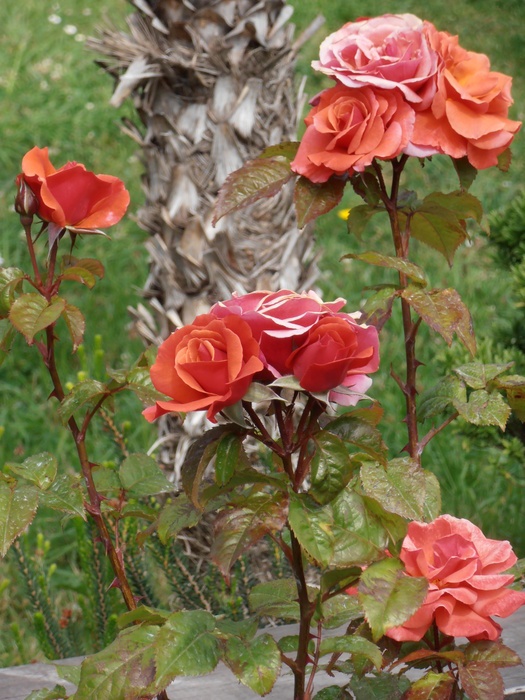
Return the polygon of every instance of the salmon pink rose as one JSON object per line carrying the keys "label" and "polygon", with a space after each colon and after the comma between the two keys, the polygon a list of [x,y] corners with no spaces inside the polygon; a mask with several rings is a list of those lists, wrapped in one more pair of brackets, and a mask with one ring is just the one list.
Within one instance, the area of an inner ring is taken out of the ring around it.
{"label": "salmon pink rose", "polygon": [[505,573],[517,560],[508,541],[499,541],[486,538],[480,529],[467,520],[445,515],[430,523],[410,522],[400,555],[409,576],[424,577],[430,582],[426,600],[419,610],[404,624],[386,631],[386,635],[399,641],[416,641],[421,639],[434,621],[439,629],[445,634],[456,637],[466,637],[470,640],[496,640],[501,632],[501,626],[492,620],[490,616],[507,617],[525,603],[525,592],[520,592],[507,588],[514,580],[514,575]]}
{"label": "salmon pink rose", "polygon": [[87,170],[84,165],[74,162],[69,162],[57,170],[50,162],[47,147],[42,149],[34,147],[22,159],[22,172],[17,179],[19,183],[23,181],[31,189],[38,201],[37,215],[58,230],[69,227],[85,230],[93,230],[114,225],[124,216],[129,203],[129,195],[122,181],[116,177],[108,175],[97,175]]}
{"label": "salmon pink rose", "polygon": [[508,118],[509,107],[513,102],[511,95],[512,78],[490,70],[489,60],[486,55],[468,51],[459,46],[457,36],[435,31],[431,36],[431,43],[440,56],[443,64],[438,77],[436,93],[429,108],[417,113],[410,147],[405,151],[410,155],[427,155],[429,148],[457,159],[466,156],[475,169],[483,169],[497,165],[498,156],[508,147],[522,124]]}
{"label": "salmon pink rose", "polygon": [[429,44],[427,32],[430,25],[411,14],[387,15],[348,23],[325,39],[321,44],[319,61],[312,61],[312,67],[334,78],[341,83],[352,88],[367,86],[384,90],[399,90],[405,99],[417,109],[427,108],[436,90],[436,78],[439,62],[437,51]]}
{"label": "salmon pink rose", "polygon": [[[365,393],[373,381],[366,374],[377,371],[379,364],[379,355],[377,330],[371,326],[360,326],[349,314],[337,314],[336,316],[321,318],[310,330],[301,345],[290,355],[287,364],[304,389],[311,392],[325,392],[341,385],[358,394]],[[356,405],[358,396],[335,391],[330,394],[331,400],[343,405]]]}
{"label": "salmon pink rose", "polygon": [[230,300],[218,302],[211,308],[210,313],[220,318],[234,313],[248,323],[256,340],[259,344],[265,360],[265,374],[267,379],[276,378],[290,373],[286,362],[295,348],[299,346],[312,326],[321,318],[334,315],[345,305],[345,300],[340,298],[332,302],[325,303],[313,291],[298,293],[288,290],[281,290],[276,292],[258,291],[240,296],[234,293]]}
{"label": "salmon pink rose", "polygon": [[369,87],[351,88],[341,85],[337,85],[318,94],[313,108],[305,120],[307,127],[292,165],[292,170],[314,182],[325,182],[333,175],[350,175],[355,172],[362,172],[376,158],[388,160],[398,156],[408,144],[412,135],[415,113],[399,91],[380,91]]}
{"label": "salmon pink rose", "polygon": [[171,399],[157,401],[155,405],[146,409],[143,414],[150,422],[169,412],[186,412],[206,410],[208,419],[215,423],[215,415],[224,408],[239,401],[247,391],[255,374],[263,368],[259,347],[247,323],[234,314],[220,319],[208,314],[196,317],[193,323],[175,331],[160,345],[157,358],[150,371],[153,384],[158,391],[167,395]]}

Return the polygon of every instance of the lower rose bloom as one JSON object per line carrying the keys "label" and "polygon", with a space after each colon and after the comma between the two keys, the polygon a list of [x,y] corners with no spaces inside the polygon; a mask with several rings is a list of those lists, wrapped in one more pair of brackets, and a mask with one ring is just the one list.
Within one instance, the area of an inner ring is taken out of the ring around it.
{"label": "lower rose bloom", "polygon": [[333,175],[350,175],[355,172],[362,172],[376,158],[390,160],[401,154],[410,141],[415,118],[414,110],[405,100],[402,92],[395,90],[381,90],[367,86],[354,88],[339,84],[322,92],[315,98],[314,107],[305,119],[307,127],[294,160],[291,165],[292,170],[314,182],[324,183]]}
{"label": "lower rose bloom", "polygon": [[156,389],[168,396],[171,400],[160,400],[142,413],[150,422],[169,412],[184,412],[207,410],[207,418],[213,422],[218,412],[242,399],[252,381],[254,374],[263,368],[259,347],[248,324],[234,314],[220,320],[209,314],[197,316],[193,323],[175,331],[160,345],[157,358],[151,369],[151,379]]}
{"label": "lower rose bloom", "polygon": [[510,92],[512,80],[509,76],[490,70],[489,59],[483,54],[468,51],[459,46],[457,37],[431,28],[428,33],[431,44],[440,56],[442,66],[438,73],[437,90],[429,108],[417,113],[411,143],[406,151],[409,155],[424,156],[437,152],[456,158],[466,157],[475,168],[482,169],[497,165],[498,156],[509,146],[522,123],[508,119],[509,106],[513,103]]}
{"label": "lower rose bloom", "polygon": [[434,621],[441,632],[454,637],[466,637],[470,640],[496,640],[501,632],[501,626],[492,620],[490,616],[507,617],[525,603],[525,592],[519,592],[506,587],[514,581],[514,575],[503,573],[513,566],[517,559],[508,541],[499,541],[486,538],[480,529],[467,520],[445,515],[428,524],[411,521],[400,555],[409,576],[428,578],[429,584],[427,597],[420,609],[404,624],[386,631],[386,635],[398,641],[416,641],[421,639]]}
{"label": "lower rose bloom", "polygon": [[[364,393],[373,382],[366,374],[378,370],[379,358],[377,330],[371,326],[361,326],[348,314],[338,314],[320,319],[310,330],[300,346],[289,356],[287,364],[304,389],[311,392],[325,392],[341,385],[359,393]],[[332,390],[330,399],[342,405],[354,405],[358,397]]]}

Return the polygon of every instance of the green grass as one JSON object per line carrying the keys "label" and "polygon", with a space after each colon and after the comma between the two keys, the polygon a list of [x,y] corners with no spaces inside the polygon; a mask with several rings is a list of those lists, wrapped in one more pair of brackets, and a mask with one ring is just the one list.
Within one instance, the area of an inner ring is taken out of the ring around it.
{"label": "green grass", "polygon": [[[78,38],[92,34],[107,14],[115,24],[121,24],[130,7],[122,0],[64,0],[60,3],[25,0],[25,3],[0,2],[0,24],[3,30],[3,50],[0,54],[0,205],[2,212],[0,254],[6,266],[25,266],[27,262],[20,224],[12,209],[15,176],[19,172],[21,156],[34,145],[49,146],[56,166],[73,159],[85,163],[87,168],[123,177],[132,195],[130,216],[110,231],[112,241],[97,237],[84,238],[80,244],[83,255],[99,257],[106,267],[106,275],[92,293],[83,288],[75,291],[75,302],[91,320],[86,336],[87,356],[95,344],[95,334],[102,334],[106,362],[112,367],[131,361],[142,349],[139,339],[129,339],[127,306],[136,304],[147,273],[147,257],[143,245],[146,235],[134,224],[133,215],[143,200],[140,188],[141,166],[134,143],[120,132],[119,119],[134,116],[130,103],[117,110],[108,105],[112,84]],[[525,516],[523,446],[510,438],[498,448],[490,433],[452,429],[436,438],[425,455],[425,466],[436,471],[443,485],[444,511],[472,518],[493,537],[511,538],[522,557],[525,553],[525,536],[519,527]],[[326,17],[326,26],[303,50],[298,70],[306,73],[323,37],[348,20],[387,12],[412,12],[434,22],[438,28],[459,34],[463,47],[489,54],[493,68],[515,76],[513,118],[523,118],[525,99],[525,45],[522,40],[525,6],[518,0],[457,0],[452,7],[439,0],[386,2],[296,0],[295,21],[301,29],[321,11]],[[19,340],[0,370],[0,458],[4,461],[17,461],[44,449],[58,454],[63,471],[74,465],[73,449],[46,401],[51,387],[44,372],[38,369],[36,354]],[[495,329],[504,322],[507,293],[506,278],[492,269],[484,237],[476,237],[472,245],[459,251],[452,269],[423,247],[414,247],[414,259],[426,269],[433,285],[456,287],[471,308],[479,341],[486,350]],[[334,212],[319,223],[317,239],[324,251],[321,281],[325,297],[346,296],[351,310],[360,307],[362,287],[393,279],[386,271],[369,269],[358,263],[338,263],[341,254],[388,246],[380,229],[374,227],[361,244],[347,235],[344,222]],[[383,365],[370,392],[386,406],[384,429],[395,456],[403,448],[403,401],[389,374],[390,363],[402,371],[401,326],[397,314],[383,331],[381,341]],[[27,643],[26,658],[21,657],[8,623],[23,622],[25,610],[12,569],[0,567],[0,614],[4,623],[0,631],[0,666],[32,660],[37,654],[34,643]],[[509,173],[481,172],[473,189],[488,211],[506,203],[521,189],[525,168],[525,139],[520,133],[513,144],[514,162]],[[448,350],[442,340],[424,330],[421,335],[420,357],[425,363],[418,374],[423,387],[435,382],[437,374],[466,359],[458,349]],[[421,193],[456,187],[451,167],[446,158],[436,158],[422,171],[411,173],[409,183]],[[155,439],[156,431],[141,418],[139,404],[130,400],[123,408],[119,420],[131,423],[126,432],[131,449],[143,450]],[[97,461],[116,459],[118,454],[107,433],[98,431],[95,447]],[[66,341],[60,356],[72,381],[84,366],[71,352]],[[37,528],[55,532],[55,538],[67,540],[68,532],[61,534],[61,524],[47,520],[37,523]],[[326,78],[309,75],[308,90],[311,95],[330,83]],[[59,555],[64,565],[74,554],[66,547]],[[358,203],[354,195],[346,195],[345,206]]]}

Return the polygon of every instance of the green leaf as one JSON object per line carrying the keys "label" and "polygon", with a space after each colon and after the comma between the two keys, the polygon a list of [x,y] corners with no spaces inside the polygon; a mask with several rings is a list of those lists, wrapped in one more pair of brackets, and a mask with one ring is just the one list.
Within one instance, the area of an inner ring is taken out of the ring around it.
{"label": "green leaf", "polygon": [[37,510],[39,494],[33,486],[25,485],[19,485],[14,482],[10,483],[5,480],[0,480],[0,556],[3,558],[14,541],[26,528],[32,522]]}
{"label": "green leaf", "polygon": [[180,493],[171,501],[165,504],[158,519],[157,530],[160,541],[165,545],[170,538],[175,538],[182,529],[195,526],[202,519],[202,512],[195,508],[194,504],[190,502],[186,494]]}
{"label": "green leaf", "polygon": [[339,686],[334,685],[325,688],[321,690],[314,696],[314,700],[352,700],[350,694],[346,692],[344,688]]}
{"label": "green leaf", "polygon": [[320,651],[321,656],[328,654],[339,653],[347,653],[353,656],[354,654],[366,657],[375,666],[378,671],[381,669],[383,659],[381,651],[375,644],[361,636],[355,635],[346,635],[344,636],[325,637],[321,642]]}
{"label": "green leaf", "polygon": [[380,208],[366,204],[364,205],[358,205],[351,208],[349,214],[347,221],[348,232],[356,236],[360,240],[371,218],[376,214],[385,210]]}
{"label": "green leaf", "polygon": [[289,141],[287,142],[282,142],[268,147],[263,150],[261,154],[259,154],[258,158],[272,158],[277,156],[281,156],[291,162],[294,160],[301,142],[295,141]]}
{"label": "green leaf", "polygon": [[7,357],[11,349],[12,344],[17,336],[16,329],[9,323],[5,325],[5,331],[0,339],[0,367]]}
{"label": "green leaf", "polygon": [[508,172],[512,159],[512,155],[511,150],[512,149],[508,148],[500,154],[497,159],[497,166],[500,171],[504,172]]}
{"label": "green leaf", "polygon": [[47,491],[43,492],[40,497],[40,502],[42,505],[67,514],[67,516],[79,516],[86,521],[86,515],[84,507],[84,497],[82,488],[83,480],[79,475],[65,474],[58,477]]}
{"label": "green leaf", "polygon": [[249,593],[249,601],[250,609],[256,614],[260,616],[274,617],[283,619],[300,620],[299,604],[297,600],[297,589],[295,580],[283,578],[255,585]]}
{"label": "green leaf", "polygon": [[473,195],[463,190],[458,190],[447,193],[437,192],[429,194],[423,201],[424,207],[429,208],[429,206],[441,208],[449,212],[453,212],[460,220],[471,218],[479,223],[483,215],[483,210],[481,202]]}
{"label": "green leaf", "polygon": [[226,664],[240,681],[260,696],[268,694],[272,689],[279,675],[281,667],[281,655],[276,642],[270,634],[262,634],[249,642],[238,637],[231,637],[226,641],[223,659]]}
{"label": "green leaf", "polygon": [[467,156],[460,158],[451,158],[452,162],[458,176],[461,189],[468,191],[476,178],[478,171],[470,163]]}
{"label": "green leaf", "polygon": [[495,392],[489,393],[483,389],[471,392],[467,403],[463,403],[458,401],[454,401],[454,406],[462,417],[469,422],[476,425],[497,425],[501,430],[505,430],[506,424],[511,412],[511,408],[507,405],[499,393]]}
{"label": "green leaf", "polygon": [[349,687],[354,694],[355,700],[400,700],[404,698],[404,694],[410,686],[410,680],[403,675],[398,676],[390,673],[383,672],[383,673],[372,675],[367,675],[360,678],[356,675],[352,676]]}
{"label": "green leaf", "polygon": [[325,572],[321,575],[320,588],[321,593],[326,593],[334,588],[338,589],[352,586],[356,583],[360,576],[362,571],[361,567],[349,567],[351,568],[330,570]]}
{"label": "green leaf", "polygon": [[232,429],[228,426],[218,426],[206,432],[192,443],[181,468],[181,480],[183,488],[187,495],[197,508],[200,508],[199,495],[201,482],[205,472],[216,451],[218,443],[222,436]]}
{"label": "green leaf", "polygon": [[264,401],[277,400],[282,401],[284,400],[275,392],[266,385],[256,382],[252,382],[249,387],[247,392],[244,395],[242,400],[245,401],[256,403]]}
{"label": "green leaf", "polygon": [[393,513],[388,512],[373,498],[364,495],[363,499],[368,511],[373,514],[384,530],[388,538],[387,549],[392,544],[394,545],[402,540],[406,536],[408,525],[407,520]]}
{"label": "green leaf", "polygon": [[10,310],[15,298],[15,294],[16,290],[21,283],[24,277],[24,272],[17,268],[12,267],[8,268],[0,268],[0,319],[8,317]]}
{"label": "green leaf", "polygon": [[151,404],[163,397],[154,387],[151,381],[149,368],[145,367],[136,367],[126,374],[124,380],[120,383],[127,384],[127,389],[135,393],[139,400],[146,404]]}
{"label": "green leaf", "polygon": [[220,513],[215,524],[215,535],[210,554],[212,561],[216,564],[227,581],[231,568],[237,559],[253,544],[258,541],[267,533],[280,531],[286,522],[287,516],[286,502],[281,494],[272,494],[258,493],[244,499],[242,506],[226,510]]}
{"label": "green leaf", "polygon": [[467,385],[474,389],[485,389],[492,380],[504,373],[513,366],[512,362],[504,364],[485,364],[473,362],[458,367],[454,371]]}
{"label": "green leaf", "polygon": [[157,674],[155,652],[159,645],[157,641],[160,628],[152,625],[140,625],[126,629],[108,646],[101,651],[86,658],[82,663],[78,687],[73,700],[125,700],[142,697],[146,688],[155,681]]}
{"label": "green leaf", "polygon": [[55,457],[48,452],[43,452],[25,459],[22,464],[8,463],[6,465],[10,470],[27,480],[33,483],[40,489],[44,491],[48,489],[56,478],[58,464]]}
{"label": "green leaf", "polygon": [[380,205],[382,201],[382,193],[380,184],[376,175],[366,168],[362,173],[357,173],[350,177],[350,181],[355,193],[363,199],[367,204],[374,205]]}
{"label": "green leaf", "polygon": [[296,391],[304,391],[300,384],[298,379],[291,375],[285,375],[273,381],[268,385],[271,387],[275,387],[289,389]]}
{"label": "green leaf", "polygon": [[98,259],[92,258],[77,258],[71,255],[66,255],[62,257],[61,268],[62,273],[66,273],[70,272],[72,268],[79,268],[82,270],[87,271],[92,276],[100,278],[100,279],[104,277],[104,266]]}
{"label": "green leaf", "polygon": [[311,442],[315,449],[311,462],[311,485],[309,493],[318,503],[325,504],[331,501],[348,484],[356,468],[349,456],[345,443],[335,435],[325,431],[318,432]]}
{"label": "green leaf", "polygon": [[402,296],[422,319],[428,325],[442,336],[450,347],[454,333],[470,353],[474,356],[476,349],[476,343],[472,325],[472,321],[469,310],[462,301],[457,291],[453,289],[435,290],[427,291],[409,286],[402,292]]}
{"label": "green leaf", "polygon": [[85,328],[85,319],[80,309],[68,303],[67,302],[62,315],[64,318],[73,343],[73,351],[75,352],[83,341]]}
{"label": "green leaf", "polygon": [[329,566],[333,556],[333,536],[331,530],[331,522],[333,518],[331,506],[319,506],[315,501],[305,494],[298,494],[290,493],[289,524],[302,547],[309,557],[323,566]]}
{"label": "green leaf", "polygon": [[520,421],[525,422],[525,377],[517,375],[513,375],[509,376],[496,378],[494,383],[498,388],[506,390],[507,400],[513,412]]}
{"label": "green leaf", "polygon": [[36,690],[30,693],[25,700],[60,700],[67,699],[69,696],[64,686],[56,684],[54,688],[50,690],[46,688],[40,690]]}
{"label": "green leaf", "polygon": [[466,692],[470,700],[504,700],[504,685],[502,677],[495,665],[482,661],[473,661],[459,667],[459,678],[464,691]]}
{"label": "green leaf", "polygon": [[237,433],[226,433],[219,441],[217,446],[215,458],[215,477],[218,484],[223,485],[228,483],[239,466],[241,461],[241,454],[243,451],[243,437]]}
{"label": "green leaf", "polygon": [[401,295],[402,290],[391,285],[385,285],[374,294],[367,299],[362,310],[363,314],[362,318],[362,322],[374,326],[379,330],[383,327],[390,317],[392,313],[393,304],[396,298]]}
{"label": "green leaf", "polygon": [[247,161],[242,167],[229,175],[220,189],[212,222],[213,226],[224,216],[264,198],[273,196],[278,193],[294,174],[290,168],[290,163],[285,156],[276,156],[267,158],[259,158]]}
{"label": "green leaf", "polygon": [[437,518],[441,512],[441,493],[439,480],[437,478],[434,473],[427,470],[423,470],[425,477],[425,499],[423,509],[423,521],[430,522]]}
{"label": "green leaf", "polygon": [[314,183],[305,177],[300,176],[296,182],[294,192],[294,203],[297,216],[297,222],[298,228],[302,229],[307,224],[322,215],[328,212],[338,205],[342,198],[345,186],[345,182],[342,178],[332,177],[325,183]]}
{"label": "green leaf", "polygon": [[96,285],[96,278],[94,274],[87,269],[80,266],[72,266],[67,268],[65,272],[60,277],[65,280],[77,281],[91,289]]}
{"label": "green leaf", "polygon": [[413,615],[422,605],[426,597],[428,586],[427,579],[408,576],[404,573],[403,566],[397,559],[387,558],[372,564],[364,570],[358,586],[360,602],[364,609],[367,620],[371,628],[373,640],[378,640],[390,628],[401,625]]}
{"label": "green leaf", "polygon": [[37,293],[29,293],[22,295],[15,300],[9,313],[9,317],[14,327],[23,334],[28,344],[32,344],[35,334],[56,322],[63,312],[66,305],[66,301],[56,296],[49,302],[41,295]]}
{"label": "green leaf", "polygon": [[425,421],[429,419],[445,412],[447,408],[452,407],[456,401],[460,403],[466,403],[467,399],[467,394],[465,386],[461,380],[455,376],[447,376],[441,380],[438,384],[424,392],[421,398],[418,413],[418,420]]}
{"label": "green leaf", "polygon": [[107,497],[115,496],[121,492],[122,488],[118,473],[115,469],[109,466],[96,465],[92,470],[92,474],[96,489],[99,493],[104,495]]}
{"label": "green leaf", "polygon": [[417,460],[413,460],[409,458],[400,458],[390,461],[385,470],[383,466],[371,463],[364,463],[361,468],[360,475],[365,493],[378,501],[384,509],[408,519],[418,520],[422,518],[425,499],[425,490],[426,482],[425,473],[418,464]]}
{"label": "green leaf", "polygon": [[465,650],[465,656],[468,661],[482,661],[490,663],[498,668],[518,666],[522,663],[519,655],[514,651],[505,645],[499,640],[493,641],[483,640],[469,643]]}
{"label": "green leaf", "polygon": [[147,623],[151,625],[163,625],[170,616],[171,613],[163,610],[158,610],[145,605],[140,605],[139,607],[121,614],[118,618],[117,623],[119,629],[124,629],[138,623]]}
{"label": "green leaf", "polygon": [[395,270],[403,274],[419,285],[426,286],[427,280],[423,271],[419,266],[406,260],[395,257],[387,256],[374,251],[368,251],[360,254],[354,254],[352,253],[344,255],[341,259],[355,259],[373,265],[387,268]]}
{"label": "green leaf", "polygon": [[60,405],[57,412],[64,425],[75,412],[86,405],[91,406],[100,400],[103,396],[107,394],[107,387],[101,382],[92,379],[88,379],[73,386],[72,390],[65,396]]}
{"label": "green leaf", "polygon": [[138,453],[127,456],[120,466],[119,473],[119,477],[123,488],[134,496],[139,497],[147,496],[174,491],[174,486],[166,477],[154,459],[144,454]]}
{"label": "green leaf", "polygon": [[174,612],[167,620],[160,630],[155,640],[155,664],[156,668],[155,681],[148,688],[147,693],[156,694],[162,690],[177,676],[193,676],[204,675],[212,672],[218,663],[220,651],[217,639],[213,633],[215,628],[215,620],[212,614],[199,610]]}
{"label": "green leaf", "polygon": [[362,415],[354,411],[345,414],[328,423],[324,428],[324,430],[336,435],[346,443],[355,447],[360,451],[364,452],[383,464],[386,460],[385,456],[387,449],[385,443],[383,442],[381,434],[374,425],[369,422],[366,412]]}
{"label": "green leaf", "polygon": [[313,620],[315,621],[322,620],[324,629],[336,629],[344,625],[348,625],[350,621],[363,617],[363,612],[356,595],[348,595],[344,593],[334,596],[322,603],[320,612],[316,611]]}
{"label": "green leaf", "polygon": [[455,682],[454,678],[447,673],[437,673],[430,671],[424,676],[413,683],[406,696],[406,700],[450,700],[451,689]]}

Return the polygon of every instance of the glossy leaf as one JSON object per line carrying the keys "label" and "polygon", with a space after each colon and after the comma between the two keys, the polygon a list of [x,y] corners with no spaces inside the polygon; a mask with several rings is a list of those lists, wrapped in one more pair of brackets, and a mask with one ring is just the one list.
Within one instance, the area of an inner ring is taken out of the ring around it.
{"label": "glossy leaf", "polygon": [[214,225],[224,216],[264,198],[273,196],[278,193],[294,174],[291,170],[289,160],[281,155],[276,157],[260,158],[247,161],[242,167],[229,175],[219,191],[214,217],[212,221]]}
{"label": "glossy leaf", "polygon": [[472,325],[472,321],[469,310],[462,301],[456,290],[450,289],[425,291],[421,289],[409,286],[402,292],[402,296],[427,325],[440,334],[450,347],[454,333],[470,353],[474,356],[476,349],[476,343]]}
{"label": "glossy leaf", "polygon": [[79,516],[86,520],[86,513],[84,507],[84,495],[82,489],[83,481],[80,476],[71,474],[64,474],[55,479],[55,480],[49,489],[41,494],[40,499],[40,503],[49,508],[62,512],[71,517]]}
{"label": "glossy leaf", "polygon": [[504,700],[504,683],[501,675],[495,665],[482,661],[473,661],[459,667],[459,678],[463,689],[467,694],[470,700]]}
{"label": "glossy leaf", "polygon": [[62,257],[61,266],[61,272],[67,274],[73,268],[78,268],[85,270],[93,276],[102,279],[104,276],[104,266],[97,258],[78,258],[72,255],[66,255]]}
{"label": "glossy leaf", "polygon": [[423,520],[427,522],[431,522],[439,516],[441,512],[441,507],[442,503],[441,498],[441,491],[439,481],[433,472],[427,470],[423,470],[425,478],[425,496],[423,508]]}
{"label": "glossy leaf", "polygon": [[516,417],[521,421],[525,423],[525,377],[517,375],[510,375],[512,376],[501,377],[497,377],[494,382],[498,388],[505,390],[508,403]]}
{"label": "glossy leaf", "polygon": [[89,270],[80,266],[72,266],[67,268],[65,272],[60,277],[65,280],[77,281],[91,289],[96,285],[96,276]]}
{"label": "glossy leaf", "polygon": [[490,663],[498,668],[507,667],[511,667],[521,665],[522,661],[517,653],[505,645],[499,640],[493,641],[483,640],[469,643],[465,650],[465,655],[468,661],[482,661]]}
{"label": "glossy leaf", "polygon": [[387,448],[378,429],[369,422],[370,417],[365,413],[361,414],[355,411],[344,414],[332,421],[325,426],[325,430],[339,437],[347,444],[351,445],[361,451],[366,453],[383,464],[386,460],[385,456]]}
{"label": "glossy leaf", "polygon": [[474,389],[485,389],[491,381],[503,374],[511,368],[514,363],[500,364],[485,364],[473,362],[458,367],[454,371],[467,385]]}
{"label": "glossy leaf", "polygon": [[7,268],[0,268],[0,319],[7,318],[15,298],[15,294],[16,290],[21,283],[24,277],[24,272],[18,268],[12,267]]}
{"label": "glossy leaf", "polygon": [[58,297],[53,298],[50,303],[41,295],[37,293],[29,293],[22,295],[15,300],[10,309],[9,316],[11,322],[16,329],[23,334],[28,344],[32,344],[35,334],[56,322],[63,312],[66,305],[66,301]]}
{"label": "glossy leaf", "polygon": [[123,488],[135,497],[141,497],[174,491],[174,486],[168,479],[155,460],[145,454],[137,453],[130,455],[124,459],[119,468],[119,477]]}
{"label": "glossy leaf", "polygon": [[376,214],[385,210],[366,204],[362,205],[358,205],[351,208],[349,214],[347,221],[348,232],[356,236],[360,240],[371,218]]}
{"label": "glossy leaf", "polygon": [[261,696],[268,694],[272,689],[280,673],[281,665],[281,656],[278,645],[271,635],[263,634],[248,642],[238,637],[231,637],[226,640],[223,660],[242,684]]}
{"label": "glossy leaf", "polygon": [[157,526],[157,531],[160,541],[165,545],[170,538],[175,538],[183,528],[196,526],[202,517],[202,512],[191,503],[185,493],[180,493],[171,501],[165,504],[160,514]]}
{"label": "glossy leaf", "polygon": [[417,611],[425,600],[429,582],[424,578],[418,578],[405,575],[403,565],[397,559],[387,558],[372,564],[363,571],[358,587],[360,601],[371,629],[373,639],[378,640],[389,628],[401,625]]}
{"label": "glossy leaf", "polygon": [[229,509],[220,513],[215,523],[215,536],[210,554],[212,560],[218,567],[224,577],[228,580],[231,568],[237,559],[253,544],[270,532],[278,532],[283,528],[287,518],[287,512],[286,503],[281,494],[272,494],[258,493],[244,500],[242,506]]}
{"label": "glossy leaf", "polygon": [[413,683],[406,695],[406,700],[450,700],[452,688],[455,682],[454,678],[447,673],[436,673],[431,671],[424,676]]}
{"label": "glossy leaf", "polygon": [[356,635],[346,635],[344,636],[326,637],[321,641],[320,652],[321,656],[328,654],[339,653],[347,653],[351,655],[355,654],[366,657],[373,664],[377,670],[381,669],[383,659],[381,651],[376,645],[363,637]]}
{"label": "glossy leaf", "polygon": [[367,506],[365,499],[348,486],[330,505],[332,512],[331,532],[332,546],[332,554],[329,565],[336,567],[346,567],[354,565],[367,565],[381,557],[388,543],[388,535],[381,521]]}
{"label": "glossy leaf", "polygon": [[230,429],[226,426],[218,426],[207,431],[200,437],[193,441],[183,463],[181,470],[181,479],[184,490],[196,507],[200,507],[199,498],[200,487],[205,472],[216,451],[219,439]]}
{"label": "glossy leaf", "polygon": [[314,700],[351,700],[352,696],[342,687],[333,685],[322,689],[314,696]]}
{"label": "glossy leaf", "polygon": [[477,175],[478,171],[470,163],[467,156],[460,158],[450,158],[458,176],[460,186],[462,190],[469,190]]}
{"label": "glossy leaf", "polygon": [[360,254],[354,254],[352,253],[344,255],[341,259],[355,259],[373,265],[391,269],[403,274],[419,285],[426,286],[427,280],[423,271],[418,265],[403,259],[384,255],[375,251],[368,251]]}
{"label": "glossy leaf", "polygon": [[215,628],[215,619],[211,614],[201,610],[192,610],[173,613],[161,628],[155,641],[155,663],[156,667],[155,680],[147,690],[151,693],[154,689],[155,693],[163,689],[177,676],[196,676],[211,673],[218,663],[220,656],[220,651],[217,639],[213,633]]}
{"label": "glossy leaf", "polygon": [[72,390],[64,398],[59,407],[57,412],[63,423],[66,423],[73,414],[82,407],[89,406],[99,401],[107,392],[106,386],[101,382],[92,379],[88,379],[73,386]]}
{"label": "glossy leaf", "polygon": [[331,597],[321,605],[321,610],[316,610],[313,619],[315,621],[322,620],[323,629],[337,629],[344,625],[348,625],[350,621],[363,617],[362,609],[356,595],[339,594]]}
{"label": "glossy leaf", "polygon": [[480,223],[483,213],[482,203],[472,194],[463,190],[457,190],[448,193],[440,192],[435,192],[428,195],[423,201],[424,208],[428,208],[432,207],[441,208],[449,212],[453,212],[460,220],[470,218]]}
{"label": "glossy leaf", "polygon": [[355,675],[350,679],[349,687],[352,691],[356,700],[403,700],[405,691],[410,687],[410,681],[403,675],[395,675],[384,672],[379,674],[369,675],[362,677]]}
{"label": "glossy leaf", "polygon": [[258,158],[271,158],[281,156],[290,162],[294,160],[301,142],[295,141],[288,141],[269,146],[262,151]]}
{"label": "glossy leaf", "polygon": [[418,420],[424,421],[441,414],[445,412],[449,407],[454,406],[454,402],[466,403],[467,399],[467,394],[465,386],[461,380],[455,376],[449,376],[444,378],[435,386],[425,391],[422,396],[418,409]]}
{"label": "glossy leaf", "polygon": [[258,584],[253,587],[249,594],[249,599],[250,609],[256,614],[260,616],[274,617],[283,619],[300,620],[300,615],[299,604],[297,600],[297,589],[295,579],[282,578]]}
{"label": "glossy leaf", "polygon": [[483,389],[472,391],[468,399],[468,402],[464,403],[458,401],[454,401],[454,406],[462,417],[469,422],[476,425],[497,425],[501,430],[505,430],[506,424],[512,410],[505,402],[499,393],[495,392],[489,393]]}
{"label": "glossy leaf", "polygon": [[6,480],[0,479],[0,556],[3,558],[12,544],[33,520],[37,509],[39,495],[37,489],[30,485],[18,485],[15,481],[10,482]]}
{"label": "glossy leaf", "polygon": [[10,470],[27,480],[33,483],[40,489],[44,491],[49,488],[55,479],[57,473],[58,463],[56,458],[48,452],[43,452],[25,459],[22,464],[8,463],[6,465]]}
{"label": "glossy leaf", "polygon": [[305,494],[290,494],[289,523],[299,542],[309,557],[322,566],[329,566],[333,556],[333,536],[331,530],[331,524],[333,517],[330,505],[320,506]]}
{"label": "glossy leaf", "polygon": [[393,513],[388,512],[380,505],[378,501],[373,498],[363,495],[363,500],[367,509],[377,520],[381,525],[385,532],[388,540],[386,547],[388,547],[390,543],[394,544],[400,542],[406,535],[408,525],[406,519]]}
{"label": "glossy leaf", "polygon": [[362,309],[363,314],[361,321],[366,324],[373,325],[380,331],[391,316],[394,302],[401,294],[402,290],[391,285],[386,285],[367,298]]}
{"label": "glossy leaf", "polygon": [[223,485],[228,483],[239,466],[241,462],[241,455],[243,451],[243,437],[237,433],[226,433],[219,441],[217,446],[215,458],[215,477],[218,484]]}
{"label": "glossy leaf", "polygon": [[425,488],[426,482],[424,473],[417,461],[409,458],[399,458],[388,462],[386,468],[380,465],[372,463],[365,463],[361,468],[360,475],[365,493],[378,501],[384,509],[408,519],[418,520],[422,518],[425,499]]}
{"label": "glossy leaf", "polygon": [[350,177],[350,181],[355,193],[363,199],[367,204],[374,205],[380,205],[382,201],[382,196],[381,187],[376,174],[367,169],[360,173],[356,173]]}
{"label": "glossy leaf", "polygon": [[320,585],[320,590],[323,594],[333,589],[345,588],[354,585],[360,577],[362,569],[356,566],[351,568],[329,570],[324,572],[321,576]]}
{"label": "glossy leaf", "polygon": [[81,311],[76,306],[66,303],[64,310],[62,315],[65,321],[73,343],[73,351],[77,350],[79,345],[83,342],[85,329],[85,319]]}
{"label": "glossy leaf", "polygon": [[297,222],[298,228],[302,228],[306,225],[320,216],[330,211],[340,203],[344,192],[345,181],[339,178],[333,177],[324,183],[315,183],[304,177],[300,176],[296,182],[294,190],[294,202],[297,218]]}
{"label": "glossy leaf", "polygon": [[127,384],[127,389],[131,391],[145,404],[151,404],[163,397],[154,387],[151,381],[149,368],[140,366],[134,368],[127,373],[121,383]]}
{"label": "glossy leaf", "polygon": [[124,629],[138,623],[147,623],[151,625],[163,625],[170,616],[170,612],[155,609],[145,605],[140,605],[140,606],[132,610],[125,612],[118,616],[117,623],[119,629]]}
{"label": "glossy leaf", "polygon": [[313,439],[314,452],[311,462],[311,485],[309,493],[318,503],[325,504],[331,501],[348,483],[352,477],[356,467],[351,460],[344,442],[336,436],[326,431],[321,431]]}

